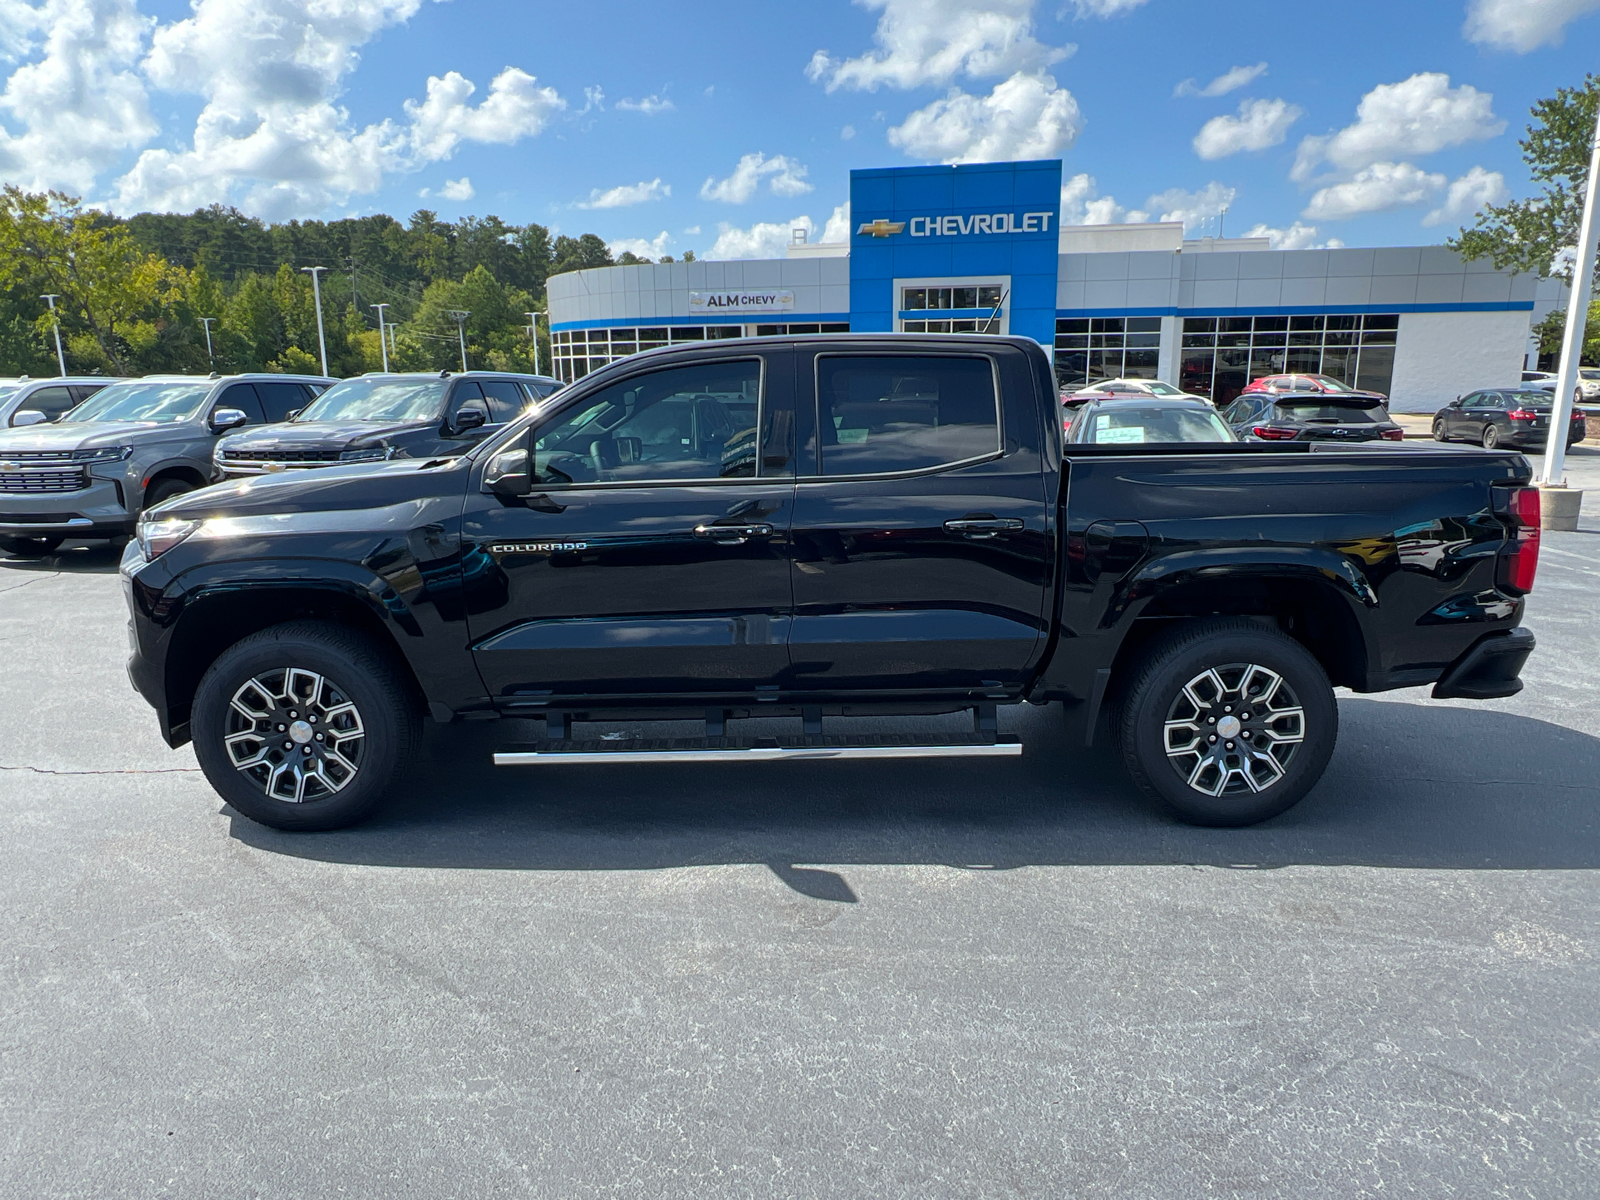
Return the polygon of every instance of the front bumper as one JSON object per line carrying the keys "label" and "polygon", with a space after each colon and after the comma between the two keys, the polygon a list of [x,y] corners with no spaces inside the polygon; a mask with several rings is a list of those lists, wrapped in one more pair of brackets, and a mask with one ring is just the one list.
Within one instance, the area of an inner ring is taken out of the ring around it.
{"label": "front bumper", "polygon": [[127,509],[121,489],[115,481],[91,477],[89,486],[70,491],[47,493],[0,493],[0,536],[21,537],[61,536],[66,537],[113,537],[133,533],[137,519]]}

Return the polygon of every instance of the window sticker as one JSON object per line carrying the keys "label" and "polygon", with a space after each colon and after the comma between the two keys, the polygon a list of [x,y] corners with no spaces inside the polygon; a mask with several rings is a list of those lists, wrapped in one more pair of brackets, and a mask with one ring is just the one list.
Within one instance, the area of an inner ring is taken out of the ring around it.
{"label": "window sticker", "polygon": [[838,428],[837,433],[837,439],[840,444],[862,444],[867,442],[870,429],[864,428],[854,429]]}
{"label": "window sticker", "polygon": [[1111,415],[1097,415],[1095,422],[1095,441],[1099,443],[1114,444],[1143,443],[1145,439],[1145,429],[1141,426],[1113,427],[1112,423],[1115,418]]}

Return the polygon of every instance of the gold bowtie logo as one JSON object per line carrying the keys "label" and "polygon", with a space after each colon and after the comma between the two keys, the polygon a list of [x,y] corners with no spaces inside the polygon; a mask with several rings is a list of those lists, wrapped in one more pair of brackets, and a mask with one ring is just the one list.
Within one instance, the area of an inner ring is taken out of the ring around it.
{"label": "gold bowtie logo", "polygon": [[905,229],[905,222],[893,222],[880,218],[870,222],[863,222],[858,229],[858,235],[868,235],[878,238],[886,238],[899,233]]}

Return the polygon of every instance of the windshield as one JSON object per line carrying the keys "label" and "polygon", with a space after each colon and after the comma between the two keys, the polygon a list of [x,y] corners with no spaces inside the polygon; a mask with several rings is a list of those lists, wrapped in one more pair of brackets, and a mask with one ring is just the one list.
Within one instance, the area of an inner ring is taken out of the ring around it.
{"label": "windshield", "polygon": [[15,394],[20,388],[16,385],[0,385],[0,403],[2,403],[11,396]]}
{"label": "windshield", "polygon": [[61,423],[124,421],[175,422],[190,418],[197,413],[213,386],[210,382],[194,383],[179,381],[138,381],[107,386],[61,417]]}
{"label": "windshield", "polygon": [[1317,375],[1310,377],[1315,380],[1324,388],[1329,391],[1343,393],[1352,393],[1357,390],[1340,380],[1326,375]]}
{"label": "windshield", "polygon": [[1580,368],[1579,375],[1586,380],[1600,380],[1600,368]]}
{"label": "windshield", "polygon": [[1144,388],[1154,395],[1176,397],[1184,395],[1181,390],[1165,382],[1154,380],[1143,380]]}
{"label": "windshield", "polygon": [[309,405],[294,419],[298,422],[340,420],[373,421],[431,420],[442,416],[443,401],[450,382],[445,379],[366,379],[358,378],[335,384]]}
{"label": "windshield", "polygon": [[1386,417],[1381,407],[1365,407],[1354,404],[1309,400],[1278,401],[1275,407],[1279,416],[1284,419],[1305,422],[1351,424],[1376,423]]}
{"label": "windshield", "polygon": [[1237,438],[1215,413],[1195,408],[1141,405],[1108,411],[1103,409],[1094,413],[1086,440],[1097,444],[1150,443],[1233,442]]}

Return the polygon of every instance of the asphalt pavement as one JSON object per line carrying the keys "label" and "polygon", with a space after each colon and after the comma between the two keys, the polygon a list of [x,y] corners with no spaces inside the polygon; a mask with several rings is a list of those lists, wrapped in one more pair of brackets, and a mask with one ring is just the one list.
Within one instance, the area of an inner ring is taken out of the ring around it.
{"label": "asphalt pavement", "polygon": [[510,723],[430,729],[426,756],[393,805],[358,830],[294,837],[253,825],[219,803],[185,749],[169,752],[124,674],[125,616],[112,551],[77,546],[38,563],[0,562],[0,1194],[7,1197],[970,1196],[1586,1197],[1600,1193],[1600,678],[1600,449],[1583,446],[1569,458],[1569,480],[1590,487],[1579,533],[1547,534],[1528,623],[1541,639],[1520,696],[1499,703],[1435,702],[1422,690],[1341,699],[1341,740],[1324,782],[1291,813],[1248,831],[1196,830],[1169,822],[1135,791],[1110,753],[1074,745],[1054,708],[1002,713],[1027,746],[1020,761],[494,769],[491,749],[527,735]]}

